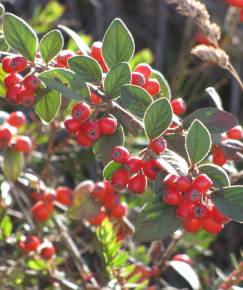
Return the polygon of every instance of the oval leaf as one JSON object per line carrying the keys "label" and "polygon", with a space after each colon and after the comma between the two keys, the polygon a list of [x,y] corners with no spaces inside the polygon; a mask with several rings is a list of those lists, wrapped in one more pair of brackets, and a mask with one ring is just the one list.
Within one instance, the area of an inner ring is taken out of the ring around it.
{"label": "oval leaf", "polygon": [[216,165],[212,164],[204,164],[198,167],[198,168],[201,174],[202,173],[206,174],[212,179],[213,183],[213,186],[217,188],[225,187],[230,185],[230,182],[228,176],[224,170],[220,167]]}
{"label": "oval leaf", "polygon": [[186,148],[188,155],[189,161],[190,159],[191,164],[196,164],[203,160],[207,155],[211,147],[211,140],[210,135],[207,129],[200,121],[196,120],[195,120],[189,129],[186,138]]}
{"label": "oval leaf", "polygon": [[137,52],[134,56],[130,62],[131,69],[134,70],[137,65],[141,63],[145,63],[150,64],[152,63],[154,58],[153,55],[152,51],[149,49],[145,48]]}
{"label": "oval leaf", "polygon": [[24,165],[24,157],[22,152],[18,152],[12,149],[9,149],[5,151],[3,157],[3,165],[2,169],[5,176],[7,180],[14,182],[17,180],[21,173],[23,169]]}
{"label": "oval leaf", "polygon": [[104,87],[105,94],[110,98],[114,98],[118,97],[121,93],[121,87],[122,85],[130,83],[131,77],[131,72],[128,64],[126,63],[121,63],[111,69],[108,73],[105,80]]}
{"label": "oval leaf", "polygon": [[146,133],[149,138],[149,139],[153,139],[161,135],[170,125],[171,124],[173,115],[171,106],[168,100],[164,98],[162,98],[153,102],[148,108],[145,113],[144,119],[145,129]]}
{"label": "oval leaf", "polygon": [[103,41],[102,53],[106,63],[109,68],[113,67],[121,62],[129,62],[134,54],[134,42],[133,38],[131,34],[122,20],[117,18],[112,21],[105,34]]}
{"label": "oval leaf", "polygon": [[113,172],[119,168],[123,167],[122,166],[122,164],[121,163],[117,163],[117,162],[112,161],[108,163],[105,167],[103,171],[103,175],[104,179],[108,179],[107,180],[111,179]]}
{"label": "oval leaf", "polygon": [[4,17],[3,28],[4,37],[6,41],[9,46],[17,51],[27,59],[31,61],[35,60],[36,51],[37,53],[38,41],[37,36],[33,29],[23,20],[15,15],[10,13],[6,13]]}
{"label": "oval leaf", "polygon": [[3,35],[1,35],[0,38],[0,51],[6,52],[6,50],[7,52],[9,48],[5,40]]}
{"label": "oval leaf", "polygon": [[160,89],[159,97],[164,98],[171,99],[171,90],[169,85],[167,81],[163,75],[163,74],[156,70],[152,70],[151,78],[155,78],[159,81],[161,90]]}
{"label": "oval leaf", "polygon": [[41,55],[43,60],[47,63],[50,61],[62,50],[64,41],[61,32],[58,30],[53,30],[44,35],[40,42],[40,49]]}

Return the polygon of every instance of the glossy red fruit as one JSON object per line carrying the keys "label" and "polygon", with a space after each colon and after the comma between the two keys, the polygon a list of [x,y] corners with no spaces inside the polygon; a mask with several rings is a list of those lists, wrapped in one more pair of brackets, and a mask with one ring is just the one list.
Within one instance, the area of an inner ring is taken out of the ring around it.
{"label": "glossy red fruit", "polygon": [[37,222],[42,222],[47,221],[50,215],[52,214],[53,210],[53,205],[50,203],[42,201],[38,201],[32,208],[32,214],[34,218]]}
{"label": "glossy red fruit", "polygon": [[26,76],[23,81],[22,83],[26,89],[27,89],[34,92],[37,91],[40,86],[41,82],[37,77],[32,74],[27,76]]}
{"label": "glossy red fruit", "polygon": [[190,189],[191,185],[191,179],[187,176],[179,176],[177,180],[176,181],[176,187],[179,191],[184,192],[188,191]]}
{"label": "glossy red fruit", "polygon": [[154,78],[151,78],[147,80],[144,86],[144,89],[152,96],[157,96],[155,95],[159,94],[161,87],[160,89],[160,84],[158,80]]}
{"label": "glossy red fruit", "polygon": [[[112,210],[118,203],[118,200],[116,195],[113,189],[113,186],[112,189],[113,190],[106,190],[106,194],[102,201],[103,206],[108,209]],[[107,189],[107,185],[106,188]]]}
{"label": "glossy red fruit", "polygon": [[82,131],[79,131],[76,135],[76,140],[79,145],[83,147],[91,147],[93,145],[92,141],[89,140]]}
{"label": "glossy red fruit", "polygon": [[55,61],[56,59],[57,66],[64,67],[68,67],[68,60],[74,56],[76,55],[73,51],[69,50],[62,50],[56,58]]}
{"label": "glossy red fruit", "polygon": [[207,217],[209,218],[202,220],[202,225],[203,229],[209,233],[213,234],[217,234],[218,233],[223,229],[223,225],[215,222],[211,217]]}
{"label": "glossy red fruit", "polygon": [[43,247],[40,254],[43,259],[45,260],[49,260],[55,255],[56,251],[55,247],[54,246],[50,244],[50,245]]}
{"label": "glossy red fruit", "polygon": [[40,241],[38,237],[34,236],[28,236],[24,242],[24,247],[25,251],[29,252],[34,251],[36,251],[40,244]]}
{"label": "glossy red fruit", "polygon": [[96,93],[91,92],[90,99],[91,103],[95,105],[100,104],[102,101],[102,99],[95,94]]}
{"label": "glossy red fruit", "polygon": [[189,219],[185,221],[183,225],[184,229],[189,232],[191,233],[195,233],[199,231],[201,227],[201,221],[197,219]]}
{"label": "glossy red fruit", "polygon": [[190,265],[194,264],[193,263],[192,259],[187,255],[185,254],[178,254],[174,256],[173,256],[172,260],[175,261],[179,261],[184,262]]}
{"label": "glossy red fruit", "polygon": [[136,85],[142,87],[144,87],[145,83],[145,78],[143,74],[139,72],[132,72],[131,77],[131,84]]}
{"label": "glossy red fruit", "polygon": [[183,196],[181,192],[177,190],[171,188],[167,188],[164,193],[163,197],[163,201],[167,204],[170,205],[177,205],[183,202]]}
{"label": "glossy red fruit", "polygon": [[128,190],[133,193],[136,194],[141,194],[146,190],[147,184],[147,177],[143,174],[139,173],[139,174],[134,175],[129,179],[128,186]]}
{"label": "glossy red fruit", "polygon": [[0,128],[0,150],[4,148],[10,143],[12,136],[12,135],[9,129],[3,126],[1,127]]}
{"label": "glossy red fruit", "polygon": [[16,111],[11,113],[10,113],[7,119],[8,124],[14,127],[18,128],[24,125],[26,121],[26,118],[24,114],[20,111]]}
{"label": "glossy red fruit", "polygon": [[164,181],[164,184],[173,189],[177,190],[177,188],[176,183],[179,177],[176,175],[169,173],[171,174],[169,174],[165,177],[163,183]]}
{"label": "glossy red fruit", "polygon": [[144,161],[143,166],[143,171],[144,173],[149,179],[154,180],[155,180],[158,173],[163,169],[161,165],[158,160],[152,159]]}
{"label": "glossy red fruit", "polygon": [[88,220],[90,224],[94,225],[98,225],[97,226],[101,224],[103,220],[107,217],[105,213],[101,211],[95,216],[95,217]]}
{"label": "glossy red fruit", "polygon": [[215,205],[213,205],[211,209],[211,218],[217,223],[221,224],[225,224],[229,222],[230,220],[230,218],[226,216],[221,212],[217,209]]}
{"label": "glossy red fruit", "polygon": [[181,98],[178,98],[172,101],[171,102],[172,109],[174,114],[178,116],[181,116],[186,110],[186,105],[185,101]]}
{"label": "glossy red fruit", "polygon": [[125,147],[121,146],[115,146],[112,151],[111,156],[112,160],[119,163],[124,163],[128,160],[129,156],[129,152]]}
{"label": "glossy red fruit", "polygon": [[33,147],[32,140],[27,136],[16,136],[15,138],[14,147],[16,151],[25,153],[29,153],[31,152]]}
{"label": "glossy red fruit", "polygon": [[21,56],[6,56],[8,57],[4,57],[2,61],[2,67],[4,71],[11,74],[20,72],[24,71],[27,67],[27,62],[25,58]]}
{"label": "glossy red fruit", "polygon": [[205,193],[212,187],[213,183],[211,179],[205,174],[200,174],[193,180],[192,187],[201,193]]}
{"label": "glossy red fruit", "polygon": [[192,213],[192,218],[198,219],[202,220],[207,218],[209,216],[210,212],[207,206],[203,204],[200,202],[199,202],[194,205],[193,204]]}
{"label": "glossy red fruit", "polygon": [[241,139],[243,137],[243,133],[242,126],[239,125],[234,127],[228,131],[227,132],[227,137],[231,139]]}
{"label": "glossy red fruit", "polygon": [[81,125],[80,121],[72,118],[67,118],[64,122],[65,129],[66,129],[68,133],[73,133],[77,132],[81,129]]}
{"label": "glossy red fruit", "polygon": [[66,206],[70,206],[72,202],[73,198],[73,192],[70,188],[66,187],[63,187],[61,186],[56,189],[56,200],[60,203]]}
{"label": "glossy red fruit", "polygon": [[111,211],[111,216],[117,218],[121,219],[122,217],[126,215],[127,207],[121,203],[120,203],[114,207]]}
{"label": "glossy red fruit", "polygon": [[143,63],[138,65],[137,65],[134,71],[135,72],[142,73],[145,79],[146,82],[150,77],[152,72],[152,69],[149,64]]}
{"label": "glossy red fruit", "polygon": [[18,99],[19,103],[23,105],[23,106],[30,107],[34,105],[35,101],[35,96],[34,96],[32,91],[27,89],[22,89],[19,94],[18,97]]}
{"label": "glossy red fruit", "polygon": [[184,201],[185,202],[180,203],[177,208],[176,210],[176,214],[177,218],[184,220],[188,220],[188,219],[192,218],[192,211],[193,205],[189,203]]}
{"label": "glossy red fruit", "polygon": [[112,135],[116,132],[117,126],[117,120],[113,118],[109,117],[105,117],[98,120],[98,124],[100,128],[102,134],[107,135]]}
{"label": "glossy red fruit", "polygon": [[96,183],[95,183],[92,193],[92,195],[96,198],[101,202],[102,202],[105,197],[107,193],[106,188],[106,184],[105,186],[104,182],[98,182]]}
{"label": "glossy red fruit", "polygon": [[91,111],[90,107],[87,103],[83,102],[79,102],[73,106],[72,111],[71,113],[73,118],[82,122],[86,121],[90,116],[91,115]]}
{"label": "glossy red fruit", "polygon": [[4,79],[4,86],[7,88],[9,88],[13,86],[13,85],[20,84],[20,83],[22,80],[23,79],[22,76],[16,73],[14,74],[8,74]]}
{"label": "glossy red fruit", "polygon": [[128,158],[124,164],[124,169],[130,174],[134,174],[138,172],[142,167],[143,166],[143,162],[142,158],[141,158],[138,156],[132,156]]}
{"label": "glossy red fruit", "polygon": [[128,172],[124,169],[122,168],[120,168],[113,172],[111,182],[112,180],[112,185],[113,185],[119,189],[124,189],[127,185],[129,180],[129,176]]}
{"label": "glossy red fruit", "polygon": [[197,190],[193,188],[189,189],[187,192],[186,190],[185,196],[185,200],[190,203],[196,203],[200,201],[201,201],[202,197],[202,193],[201,193]]}
{"label": "glossy red fruit", "polygon": [[158,155],[164,152],[164,151],[167,147],[167,143],[166,139],[164,139],[163,137],[159,137],[154,139],[150,142],[149,147],[152,150]]}
{"label": "glossy red fruit", "polygon": [[91,50],[90,55],[98,61],[101,62],[99,61],[103,61],[102,48],[102,42],[100,41],[97,41],[93,42],[93,43],[91,47]]}
{"label": "glossy red fruit", "polygon": [[225,156],[223,151],[218,147],[216,147],[213,149],[212,162],[217,165],[222,166],[228,161],[226,156]]}
{"label": "glossy red fruit", "polygon": [[243,8],[243,0],[226,0],[227,3],[231,5],[239,8]]}
{"label": "glossy red fruit", "polygon": [[81,126],[80,131],[84,133],[84,134],[90,141],[95,142],[101,137],[101,131],[99,126],[97,122],[95,121],[89,120],[81,124]]}
{"label": "glossy red fruit", "polygon": [[100,60],[98,61],[100,66],[101,66],[102,70],[103,73],[107,73],[109,70],[104,60]]}
{"label": "glossy red fruit", "polygon": [[11,102],[15,103],[19,103],[19,96],[22,90],[22,86],[17,84],[12,86],[7,90],[6,95],[6,99]]}

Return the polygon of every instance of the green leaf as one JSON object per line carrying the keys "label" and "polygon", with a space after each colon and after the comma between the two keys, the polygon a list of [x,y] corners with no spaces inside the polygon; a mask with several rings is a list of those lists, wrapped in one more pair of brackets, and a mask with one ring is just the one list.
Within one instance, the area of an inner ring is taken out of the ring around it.
{"label": "green leaf", "polygon": [[8,215],[4,215],[1,221],[0,226],[0,239],[7,238],[11,235],[12,229],[13,228],[11,220],[9,216]]}
{"label": "green leaf", "polygon": [[37,260],[29,260],[28,259],[27,264],[30,269],[40,271],[46,268],[46,261],[39,259]]}
{"label": "green leaf", "polygon": [[123,85],[121,88],[121,96],[119,99],[121,105],[133,114],[140,118],[143,118],[146,110],[151,103],[152,99],[148,93],[142,88],[138,86],[130,85]]}
{"label": "green leaf", "polygon": [[168,99],[169,101],[171,98],[171,90],[169,85],[167,81],[163,75],[163,74],[156,70],[152,70],[151,78],[155,78],[159,81],[161,90],[160,89],[159,97],[161,98],[163,97]]}
{"label": "green leaf", "polygon": [[3,71],[2,66],[0,66],[0,97],[4,97],[6,93],[6,88],[4,84],[4,78],[6,77],[7,73]]}
{"label": "green leaf", "polygon": [[225,111],[214,108],[207,107],[207,108],[198,109],[186,117],[183,121],[182,125],[185,129],[189,128],[193,121],[196,119],[200,121],[206,126],[210,133],[222,133],[227,131],[238,124],[238,121],[236,117],[232,114]]}
{"label": "green leaf", "polygon": [[202,173],[206,174],[212,179],[213,183],[213,186],[217,188],[226,187],[226,186],[230,186],[230,183],[229,178],[227,174],[222,168],[222,167],[212,164],[204,164],[198,167],[198,168],[201,174]]}
{"label": "green leaf", "polygon": [[117,170],[117,169],[122,167],[122,164],[112,161],[108,163],[105,167],[103,171],[103,175],[104,179],[110,180],[114,171]]}
{"label": "green leaf", "polygon": [[104,85],[104,89],[105,93],[108,97],[113,99],[114,98],[118,97],[121,93],[121,87],[122,85],[130,83],[131,78],[131,74],[129,66],[127,63],[120,63],[111,69],[108,73],[105,80]]}
{"label": "green leaf", "polygon": [[35,105],[35,109],[36,113],[40,116],[41,119],[48,123],[49,123],[53,120],[57,113],[60,107],[61,103],[61,98],[60,93],[57,92],[52,90],[51,91],[47,90],[43,90],[43,91],[38,92],[38,97],[37,101]]}
{"label": "green leaf", "polygon": [[149,139],[153,139],[161,135],[170,125],[171,124],[173,115],[171,106],[169,102],[166,98],[162,98],[153,102],[148,108],[145,113],[144,119],[145,129],[147,135]]}
{"label": "green leaf", "polygon": [[68,61],[70,69],[76,73],[80,78],[83,82],[87,82],[91,83],[100,84],[102,80],[102,71],[98,62],[94,59],[88,56],[74,56]]}
{"label": "green leaf", "polygon": [[211,139],[210,134],[207,129],[200,121],[196,120],[192,123],[192,124],[188,131],[186,138],[186,148],[188,155],[189,161],[190,159],[191,164],[196,164],[203,160],[208,154],[209,151],[211,147]]}
{"label": "green leaf", "polygon": [[115,134],[108,136],[103,136],[94,144],[93,149],[94,152],[97,158],[101,160],[103,164],[106,164],[111,161],[111,155],[112,149],[116,146],[123,145],[124,139],[124,134],[122,128],[123,127],[118,127],[118,128]]}
{"label": "green leaf", "polygon": [[25,21],[11,13],[6,13],[4,17],[3,28],[4,37],[6,41],[9,46],[17,51],[27,59],[31,61],[34,61],[38,46],[38,41],[36,33],[34,31]]}
{"label": "green leaf", "polygon": [[188,158],[187,153],[185,147],[185,137],[181,135],[177,134],[169,134],[165,136],[165,138],[167,141],[168,149],[169,149],[176,152],[180,155],[185,159],[188,161]]}
{"label": "green leaf", "polygon": [[102,53],[106,63],[109,68],[113,67],[121,62],[129,62],[134,54],[134,41],[132,36],[122,20],[118,18],[115,18],[108,28],[105,34],[103,41]]}
{"label": "green leaf", "polygon": [[151,64],[153,61],[153,55],[150,49],[145,48],[137,52],[134,56],[130,62],[130,66],[133,71],[137,65],[141,63],[146,63]]}
{"label": "green leaf", "polygon": [[40,49],[41,55],[44,61],[47,63],[50,61],[62,50],[64,42],[63,37],[60,31],[58,30],[53,30],[44,35],[40,42]]}
{"label": "green leaf", "polygon": [[17,180],[21,173],[23,169],[24,165],[24,157],[22,153],[23,152],[19,152],[12,149],[8,149],[4,152],[3,159],[3,164],[2,169],[6,179],[13,182]]}
{"label": "green leaf", "polygon": [[243,186],[233,186],[231,187],[225,187],[221,189],[215,191],[211,193],[211,197],[216,206],[222,213],[236,221],[243,223]]}
{"label": "green leaf", "polygon": [[0,38],[0,51],[6,52],[6,50],[7,52],[9,48],[5,40],[3,35],[1,35]]}
{"label": "green leaf", "polygon": [[162,201],[161,195],[157,195],[159,196],[154,197],[151,202],[147,203],[142,211],[138,216],[135,223],[135,235],[134,239],[141,242],[150,242],[156,240],[164,239],[170,236],[178,229],[182,226],[182,222],[176,218],[176,207],[167,205]]}

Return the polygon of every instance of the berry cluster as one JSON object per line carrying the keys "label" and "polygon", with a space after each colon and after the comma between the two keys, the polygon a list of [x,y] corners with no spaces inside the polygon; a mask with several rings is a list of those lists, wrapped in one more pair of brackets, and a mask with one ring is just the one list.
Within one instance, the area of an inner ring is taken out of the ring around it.
{"label": "berry cluster", "polygon": [[212,180],[205,174],[201,174],[192,180],[189,176],[178,176],[170,174],[165,177],[164,182],[166,186],[166,189],[163,196],[163,200],[167,205],[177,206],[176,212],[176,216],[183,221],[183,226],[188,232],[195,233],[201,228],[210,233],[216,234],[221,231],[225,223],[229,222],[229,218],[224,215],[218,210],[210,199],[210,189],[213,184]]}
{"label": "berry cluster", "polygon": [[18,135],[17,134],[17,130],[21,127],[26,123],[26,119],[24,114],[20,111],[16,111],[9,114],[5,121],[0,127],[0,150],[3,150],[9,147],[19,152],[28,153],[30,153],[33,147],[32,141],[28,136]]}
{"label": "berry cluster", "polygon": [[117,194],[116,195],[115,190],[114,188],[110,182],[106,180],[102,181],[104,182],[99,182],[95,183],[94,187],[91,194],[94,199],[100,204],[101,208],[98,214],[94,217],[90,219],[89,220],[90,224],[95,225],[100,225],[105,218],[108,217],[112,218],[121,219],[125,216],[127,211],[127,207],[125,203],[121,203],[119,198]]}
{"label": "berry cluster", "polygon": [[28,235],[30,236],[26,236],[22,237],[20,242],[19,243],[19,247],[24,253],[37,252],[38,252],[43,259],[48,260],[52,258],[55,255],[56,251],[56,250],[52,243],[44,241],[42,244],[39,238],[33,235]]}
{"label": "berry cluster", "polygon": [[54,210],[54,203],[55,201],[65,206],[70,206],[72,202],[73,196],[73,192],[70,188],[66,187],[58,187],[54,192],[46,190],[47,191],[36,191],[32,193],[32,198],[36,203],[33,205],[32,210],[32,214],[34,218],[37,222],[43,222],[47,221],[53,212]]}

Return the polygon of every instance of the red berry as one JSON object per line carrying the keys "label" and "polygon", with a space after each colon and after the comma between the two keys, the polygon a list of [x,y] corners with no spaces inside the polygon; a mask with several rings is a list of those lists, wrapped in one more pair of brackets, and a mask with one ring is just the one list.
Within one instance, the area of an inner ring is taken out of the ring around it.
{"label": "red berry", "polygon": [[124,169],[120,168],[113,172],[112,177],[112,185],[120,189],[124,189],[127,185],[129,180],[129,176],[127,171]]}
{"label": "red berry", "polygon": [[151,66],[145,63],[143,63],[138,65],[137,65],[134,71],[135,72],[142,73],[145,79],[146,82],[149,78],[152,72],[152,68],[150,67]]}
{"label": "red berry", "polygon": [[24,78],[23,82],[22,82],[25,88],[31,91],[35,92],[40,86],[41,82],[37,77],[32,74],[33,75],[29,75]]}
{"label": "red berry", "polygon": [[26,153],[30,153],[32,149],[33,145],[32,144],[32,140],[27,136],[16,136],[15,139],[14,147],[16,151]]}
{"label": "red berry", "polygon": [[105,186],[104,182],[97,182],[94,187],[92,193],[92,195],[96,198],[101,202],[102,202],[105,197],[107,192],[106,191],[106,184]]}
{"label": "red berry", "polygon": [[176,175],[169,173],[171,174],[169,174],[165,177],[163,183],[164,181],[164,184],[171,188],[178,190],[177,189],[176,183],[179,177]]}
{"label": "red berry", "polygon": [[102,201],[103,206],[109,209],[113,209],[117,204],[117,202],[118,200],[113,188],[110,183],[105,183],[106,189],[106,194],[103,200]]}
{"label": "red berry", "polygon": [[133,176],[129,179],[128,186],[128,190],[133,193],[136,194],[141,194],[146,190],[147,184],[147,179],[145,175],[140,173]]}
{"label": "red berry", "polygon": [[102,134],[107,135],[112,135],[116,132],[117,126],[117,120],[113,118],[107,117],[106,118],[102,118],[98,120],[98,123]]}
{"label": "red berry", "polygon": [[21,56],[6,56],[8,57],[4,57],[2,61],[2,67],[4,71],[11,74],[24,71],[27,67],[27,62],[25,58]]}
{"label": "red berry", "polygon": [[19,85],[17,84],[12,86],[7,90],[6,95],[6,99],[11,102],[15,103],[19,103],[19,96],[22,91],[22,87]]}
{"label": "red berry", "polygon": [[56,200],[60,203],[66,206],[70,206],[72,202],[73,198],[73,192],[70,188],[66,187],[61,187],[61,186],[56,189]]}
{"label": "red berry", "polygon": [[5,127],[0,127],[0,150],[4,148],[10,143],[12,136],[12,135],[9,129]]}
{"label": "red berry", "polygon": [[103,73],[107,73],[109,69],[108,68],[104,60],[100,60],[99,62],[98,60],[100,67],[101,65],[102,71]]}
{"label": "red berry", "polygon": [[216,147],[213,149],[212,162],[217,165],[222,166],[228,161],[225,155],[224,156],[224,152],[220,149],[222,148]]}
{"label": "red berry", "polygon": [[95,94],[96,93],[91,92],[90,99],[91,103],[95,105],[96,105],[102,102],[102,99]]}
{"label": "red berry", "polygon": [[160,84],[158,80],[154,78],[151,78],[147,80],[145,84],[144,88],[150,95],[154,96],[158,94],[159,94],[161,87],[160,89]]}
{"label": "red berry", "polygon": [[226,216],[221,212],[217,209],[215,205],[213,205],[213,207],[211,209],[211,216],[213,220],[217,223],[221,224],[225,224],[229,222],[230,220],[230,218]]}
{"label": "red berry", "polygon": [[18,128],[24,125],[26,121],[26,118],[24,114],[20,111],[16,111],[11,113],[10,113],[7,120],[8,124],[14,127]]}
{"label": "red berry", "polygon": [[80,131],[84,133],[85,137],[89,139],[90,141],[94,142],[98,140],[101,136],[101,133],[100,128],[97,122],[95,121],[89,120],[81,124],[81,126]]}
{"label": "red berry", "polygon": [[102,61],[103,61],[102,48],[102,42],[100,41],[97,41],[93,42],[93,43],[91,47],[91,50],[90,55],[99,62]]}
{"label": "red berry", "polygon": [[125,206],[121,203],[120,203],[114,207],[111,212],[111,216],[117,218],[121,219],[122,217],[126,215],[127,207]]}
{"label": "red berry", "polygon": [[34,251],[36,251],[40,244],[40,239],[39,241],[38,237],[34,236],[28,236],[24,242],[24,247],[25,251],[29,252]]}
{"label": "red berry", "polygon": [[179,176],[177,180],[176,181],[176,187],[179,191],[184,192],[185,192],[190,189],[191,185],[191,179],[189,177],[185,176]]}
{"label": "red berry", "polygon": [[207,217],[209,218],[203,220],[202,223],[202,225],[203,229],[209,233],[216,234],[220,232],[222,230],[223,226],[222,224],[216,223],[211,217]]}
{"label": "red berry", "polygon": [[227,3],[231,5],[239,8],[243,8],[243,0],[226,0]]}
{"label": "red berry", "polygon": [[197,190],[193,188],[189,189],[185,194],[185,200],[190,203],[196,203],[200,201],[201,201],[202,197],[202,193],[201,193]]}
{"label": "red berry", "polygon": [[41,192],[37,191],[33,191],[35,192],[32,192],[31,196],[32,200],[37,201],[42,200],[44,196],[42,190]]}
{"label": "red berry", "polygon": [[177,208],[176,210],[176,214],[177,218],[184,220],[187,220],[191,218],[192,216],[192,211],[193,205],[185,201],[181,203],[180,203]]}
{"label": "red berry", "polygon": [[148,160],[144,161],[143,166],[143,171],[144,173],[149,179],[154,180],[155,180],[158,173],[159,172],[163,169],[161,165],[158,160],[152,159],[150,160]]}
{"label": "red berry", "polygon": [[113,148],[111,155],[113,161],[120,163],[124,163],[128,160],[129,156],[129,152],[125,147],[121,146],[117,146]]}
{"label": "red berry", "polygon": [[9,88],[13,86],[13,85],[20,84],[20,83],[22,80],[22,76],[16,73],[17,74],[8,74],[4,79],[4,86],[7,88]]}
{"label": "red berry", "polygon": [[192,187],[201,193],[205,193],[206,192],[210,189],[213,184],[212,180],[205,174],[200,174],[193,180]]}
{"label": "red berry", "polygon": [[34,105],[35,100],[35,96],[34,96],[32,91],[27,89],[22,89],[19,94],[18,96],[19,102],[20,103],[24,106],[29,107]]}
{"label": "red berry", "polygon": [[157,138],[152,140],[149,145],[149,148],[155,152],[155,153],[159,155],[160,154],[164,152],[164,151],[167,147],[167,142],[163,137],[159,137]]}
{"label": "red berry", "polygon": [[76,55],[73,51],[69,50],[64,50],[59,53],[59,54],[56,58],[57,66],[64,67],[68,67],[68,60],[74,56]]}
{"label": "red berry", "polygon": [[91,147],[93,143],[85,136],[83,132],[79,131],[76,136],[76,140],[79,145],[83,147]]}
{"label": "red berry", "polygon": [[75,104],[72,109],[72,116],[73,118],[82,122],[86,121],[90,116],[91,115],[91,111],[90,107],[87,103],[83,102],[78,102],[80,103]]}
{"label": "red berry", "polygon": [[240,22],[243,23],[243,7],[240,11]]}
{"label": "red berry", "polygon": [[45,191],[43,195],[42,193],[42,199],[43,201],[51,204],[52,203],[56,200],[56,192],[49,191]]}
{"label": "red berry", "polygon": [[72,118],[68,118],[64,121],[64,125],[68,133],[73,133],[79,131],[81,127],[81,125],[80,121]]}
{"label": "red berry", "polygon": [[231,139],[241,139],[243,136],[243,131],[241,126],[239,125],[234,127],[228,131],[227,132],[227,137]]}
{"label": "red berry", "polygon": [[178,191],[171,188],[167,188],[164,193],[163,198],[164,202],[169,205],[177,205],[183,202],[183,197],[182,193]]}
{"label": "red berry", "polygon": [[50,245],[43,247],[40,254],[41,256],[44,260],[48,260],[52,258],[55,255],[56,251],[55,247],[51,244]]}
{"label": "red berry", "polygon": [[104,212],[100,211],[95,217],[88,220],[90,224],[95,225],[100,225],[105,218],[106,218],[106,214]]}
{"label": "red berry", "polygon": [[139,72],[132,72],[131,77],[131,84],[136,85],[142,87],[144,87],[145,83],[145,78],[143,74]]}
{"label": "red berry", "polygon": [[195,204],[192,209],[192,216],[193,218],[202,220],[207,218],[209,216],[210,212],[207,206],[203,204],[200,202],[199,202]]}
{"label": "red berry", "polygon": [[201,227],[201,221],[197,219],[189,219],[185,221],[183,225],[184,229],[189,232],[191,233],[195,233],[199,231]]}
{"label": "red berry", "polygon": [[172,101],[171,102],[172,109],[174,114],[178,116],[181,116],[186,110],[186,105],[185,101],[181,98],[178,98]]}
{"label": "red berry", "polygon": [[143,166],[143,162],[142,158],[141,158],[138,156],[132,156],[128,158],[124,164],[124,168],[130,173],[128,174],[134,174],[138,172],[142,167]]}
{"label": "red berry", "polygon": [[185,254],[179,254],[175,255],[172,259],[174,261],[179,261],[184,262],[190,265],[194,264],[193,263],[192,259],[187,255]]}
{"label": "red berry", "polygon": [[50,203],[42,201],[38,201],[32,208],[32,214],[34,218],[37,222],[42,222],[47,221],[50,215],[53,211],[53,205]]}

